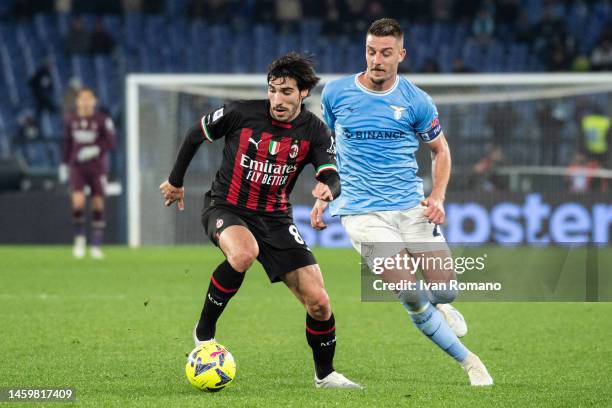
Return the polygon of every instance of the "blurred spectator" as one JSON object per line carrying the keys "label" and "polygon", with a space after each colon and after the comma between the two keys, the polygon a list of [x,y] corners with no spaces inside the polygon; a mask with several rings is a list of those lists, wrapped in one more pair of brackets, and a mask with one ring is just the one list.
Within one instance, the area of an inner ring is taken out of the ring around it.
{"label": "blurred spectator", "polygon": [[[206,1],[196,0],[191,0],[187,9],[190,18],[203,19],[211,24],[226,24],[231,21],[232,11],[228,0],[210,0]],[[272,13],[271,4],[270,4],[272,0],[267,0],[265,7],[262,4],[262,8],[265,8],[267,13]],[[256,10],[256,13],[259,9],[259,6]]]}
{"label": "blurred spectator", "polygon": [[92,33],[91,32],[90,47],[91,53],[96,54],[110,54],[113,50],[115,46],[115,42],[113,38],[110,34],[106,29],[104,25],[104,21],[99,17],[96,21],[94,29]]}
{"label": "blurred spectator", "polygon": [[54,85],[50,70],[50,61],[46,60],[36,71],[32,77],[30,78],[28,83],[34,97],[36,105],[36,116],[39,121],[44,111],[51,113],[55,112],[57,109],[53,100],[53,93]]}
{"label": "blurred spectator", "polygon": [[554,5],[549,5],[544,11],[542,18],[534,27],[533,47],[535,52],[540,58],[541,62],[548,68],[561,66],[564,62],[573,60],[574,39],[568,34],[564,23],[556,14]]}
{"label": "blurred spectator", "polygon": [[534,29],[538,41],[542,42],[545,45],[552,43],[556,37],[563,34],[565,29],[562,19],[557,18],[554,12],[554,8],[549,6],[545,8],[542,16],[539,21],[535,24]]}
{"label": "blurred spectator", "polygon": [[599,45],[595,47],[591,55],[591,60],[590,60],[592,69],[596,71],[612,71],[612,40],[608,38],[604,37]]}
{"label": "blurred spectator", "polygon": [[12,11],[12,16],[17,20],[27,20],[32,18],[33,14],[31,4],[31,0],[15,0]]}
{"label": "blurred spectator", "polygon": [[591,70],[591,68],[590,61],[588,56],[583,54],[580,54],[575,57],[573,62],[572,63],[572,71],[577,72],[587,72]]}
{"label": "blurred spectator", "polygon": [[13,143],[13,148],[15,153],[20,156],[29,164],[31,164],[35,158],[31,150],[31,146],[41,141],[41,133],[39,125],[32,112],[28,111],[24,111],[18,118],[18,124],[17,133],[15,136]]}
{"label": "blurred spectator", "polygon": [[302,17],[302,6],[299,0],[276,0],[276,6],[275,4],[276,13],[276,17],[279,22],[295,23],[300,21]]}
{"label": "blurred spectator", "polygon": [[342,23],[342,32],[351,35],[363,35],[367,30],[372,21],[375,21],[369,17],[368,2],[364,0],[345,0],[342,7],[339,10],[339,18]]}
{"label": "blurred spectator", "polygon": [[302,18],[302,8],[299,0],[276,0],[275,4],[276,16],[277,22],[281,25],[280,30],[282,33],[296,32],[299,27],[298,25]]}
{"label": "blurred spectator", "polygon": [[472,33],[475,38],[481,43],[486,43],[490,41],[494,33],[494,20],[492,15],[487,9],[483,8],[478,13],[472,24]]}
{"label": "blurred spectator", "polygon": [[140,12],[142,8],[142,4],[143,0],[121,0],[121,6],[122,10],[126,13],[136,13]]}
{"label": "blurred spectator", "polygon": [[306,19],[314,19],[314,18],[323,20],[326,16],[326,12],[327,8],[320,3],[325,3],[325,1],[303,1],[302,6],[302,10],[303,14]]}
{"label": "blurred spectator", "polygon": [[90,48],[90,35],[84,28],[83,20],[80,18],[76,18],[71,21],[69,32],[68,31],[64,40],[65,42],[65,49],[68,54],[84,54],[89,52]]}
{"label": "blurred spectator", "polygon": [[481,0],[465,0],[454,2],[453,9],[453,17],[463,21],[469,22],[473,21],[473,20],[481,6]]}
{"label": "blurred spectator", "polygon": [[593,183],[593,177],[588,173],[592,170],[599,169],[599,165],[595,160],[588,161],[584,154],[577,152],[573,160],[567,168],[566,172],[567,174],[565,178],[570,192],[575,193],[584,193],[590,191]]}
{"label": "blurred spectator", "polygon": [[425,63],[422,70],[423,73],[438,73],[441,71],[437,61],[436,60],[432,58],[428,58],[425,62]]}
{"label": "blurred spectator", "polygon": [[499,102],[493,104],[489,109],[486,115],[486,124],[492,132],[492,141],[494,146],[506,150],[508,144],[511,143],[512,132],[520,118],[515,110],[512,103],[503,103]]}
{"label": "blurred spectator", "polygon": [[166,5],[166,4],[165,0],[144,0],[142,4],[142,12],[146,13],[147,14],[160,14],[164,13]]}
{"label": "blurred spectator", "polygon": [[55,0],[55,12],[61,15],[67,15],[71,13],[72,9],[72,0]]}
{"label": "blurred spectator", "polygon": [[537,111],[537,116],[540,133],[540,144],[539,149],[540,155],[538,164],[542,166],[548,165],[553,166],[559,165],[559,152],[562,140],[562,133],[565,125],[569,118],[568,111],[565,105],[560,102],[545,100]]}
{"label": "blurred spectator", "polygon": [[[428,17],[431,15],[430,8],[430,0],[383,0],[383,6],[386,11],[387,16],[401,20],[405,19],[411,22],[415,22],[428,21]],[[367,19],[368,19],[368,16],[363,16]]]}
{"label": "blurred spectator", "polygon": [[75,15],[84,14],[94,14],[98,15],[103,14],[120,14],[122,9],[120,2],[120,0],[89,0],[85,1],[81,0],[71,1],[71,10]]}
{"label": "blurred spectator", "polygon": [[451,20],[452,16],[452,10],[453,0],[434,0],[430,3],[431,5],[431,9],[429,15],[432,16],[434,21],[441,22],[447,22]]}
{"label": "blurred spectator", "polygon": [[608,159],[610,139],[611,121],[610,117],[604,113],[602,109],[596,108],[584,113],[581,119],[581,126],[582,130],[581,137],[581,142],[582,150],[588,159],[597,161],[603,167],[609,167]]}
{"label": "blurred spectator", "polygon": [[568,51],[566,47],[560,44],[557,44],[552,51],[546,66],[546,70],[552,72],[569,71],[572,65],[572,55]]}
{"label": "blurred spectator", "polygon": [[524,10],[520,15],[517,22],[514,27],[514,40],[519,43],[522,43],[530,45],[533,43],[535,35],[534,30],[530,22],[529,14]]}
{"label": "blurred spectator", "polygon": [[338,31],[338,27],[341,21],[340,18],[340,11],[339,4],[342,0],[325,0],[325,4],[327,8],[325,19],[322,26],[322,35],[332,37],[339,35]]}
{"label": "blurred spectator", "polygon": [[[370,21],[370,23],[376,20],[386,17],[386,13],[385,9],[383,5],[380,1],[369,1],[367,7],[367,17]],[[369,26],[371,24],[368,24],[368,28]]]}
{"label": "blurred spectator", "polygon": [[501,178],[496,175],[496,169],[504,162],[504,156],[501,148],[493,146],[486,155],[479,160],[473,167],[472,170],[477,179],[480,180],[480,190],[489,192],[504,190],[505,187]]}
{"label": "blurred spectator", "polygon": [[499,0],[496,6],[495,19],[498,24],[503,25],[514,26],[519,18],[520,10],[520,0]]}
{"label": "blurred spectator", "polygon": [[452,72],[455,73],[469,73],[473,72],[473,70],[465,65],[465,63],[463,59],[459,57],[453,59],[452,66]]}
{"label": "blurred spectator", "polygon": [[14,0],[12,11],[13,17],[18,20],[26,20],[31,19],[33,15],[41,13],[52,13],[54,9],[54,0]]}

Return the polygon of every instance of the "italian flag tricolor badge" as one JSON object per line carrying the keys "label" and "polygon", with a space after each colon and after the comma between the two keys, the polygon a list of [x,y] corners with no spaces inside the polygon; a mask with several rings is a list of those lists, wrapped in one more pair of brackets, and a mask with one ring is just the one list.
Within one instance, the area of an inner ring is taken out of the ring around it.
{"label": "italian flag tricolor badge", "polygon": [[280,146],[279,142],[275,141],[271,141],[270,145],[269,146],[269,152],[271,155],[275,155],[278,153]]}

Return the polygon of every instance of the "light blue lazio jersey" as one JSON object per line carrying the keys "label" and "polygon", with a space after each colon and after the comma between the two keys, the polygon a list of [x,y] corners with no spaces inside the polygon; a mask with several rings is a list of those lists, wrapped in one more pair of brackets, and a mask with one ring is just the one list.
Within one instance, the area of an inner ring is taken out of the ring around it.
{"label": "light blue lazio jersey", "polygon": [[427,143],[437,138],[441,132],[437,110],[430,96],[407,80],[398,76],[394,86],[387,91],[379,93],[368,90],[359,83],[355,74],[328,83],[322,92],[322,108],[325,121],[335,134],[338,170],[341,177],[341,196],[330,204],[331,215],[357,214],[385,210],[400,210],[415,207],[424,197],[422,180],[417,176],[418,167],[415,156],[420,140]]}

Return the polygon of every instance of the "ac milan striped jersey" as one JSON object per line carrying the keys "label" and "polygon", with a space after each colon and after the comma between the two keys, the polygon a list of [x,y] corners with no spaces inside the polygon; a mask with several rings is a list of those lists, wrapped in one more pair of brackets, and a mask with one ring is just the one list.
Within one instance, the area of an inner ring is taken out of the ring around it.
{"label": "ac milan striped jersey", "polygon": [[210,142],[225,137],[222,164],[214,179],[211,191],[212,201],[233,205],[243,209],[267,213],[286,213],[290,211],[289,196],[300,173],[309,162],[315,167],[317,179],[325,171],[336,171],[334,142],[328,129],[323,122],[303,106],[300,114],[291,122],[277,122],[269,115],[269,102],[265,100],[248,100],[229,103],[203,116],[200,123],[204,137]]}

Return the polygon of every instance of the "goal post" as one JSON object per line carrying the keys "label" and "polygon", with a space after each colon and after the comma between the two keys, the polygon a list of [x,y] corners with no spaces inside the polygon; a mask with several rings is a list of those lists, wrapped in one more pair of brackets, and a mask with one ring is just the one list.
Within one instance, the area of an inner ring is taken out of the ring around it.
{"label": "goal post", "polygon": [[[492,145],[503,143],[505,158],[501,173],[513,173],[512,166],[521,166],[522,170],[548,165],[552,192],[559,190],[565,181],[560,174],[577,148],[580,133],[579,110],[594,107],[604,115],[612,116],[612,73],[567,74],[546,73],[542,74],[478,74],[410,75],[405,77],[428,92],[433,98],[440,112],[440,121],[452,148],[454,169],[461,169],[463,173],[454,173],[451,188],[473,191],[476,196],[490,194],[464,182],[464,177]],[[187,193],[186,202],[189,216],[164,207],[157,186],[167,177],[185,132],[205,112],[230,100],[266,98],[265,74],[227,75],[129,74],[126,78],[127,220],[128,243],[132,247],[143,245],[165,245],[203,241],[203,234],[199,219],[202,195],[209,187],[220,162],[223,141],[201,147],[186,176]],[[306,100],[308,108],[320,116],[320,93],[324,84],[343,75],[322,75],[321,83]],[[293,203],[308,205],[311,182],[304,173],[292,195]],[[553,137],[560,141],[554,148],[557,156],[550,162],[542,140]],[[422,172],[427,176],[429,164],[420,163]],[[610,175],[603,170],[602,177]]]}

